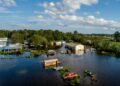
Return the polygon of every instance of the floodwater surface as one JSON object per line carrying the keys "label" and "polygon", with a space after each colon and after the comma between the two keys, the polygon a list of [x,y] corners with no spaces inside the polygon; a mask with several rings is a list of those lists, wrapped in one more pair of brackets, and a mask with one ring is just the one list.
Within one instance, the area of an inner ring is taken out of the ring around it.
{"label": "floodwater surface", "polygon": [[[78,55],[70,54],[72,55],[62,54],[59,53],[55,56],[61,61],[61,65],[69,67],[71,71],[76,72],[80,74],[81,78],[80,77],[81,86],[120,86],[120,58],[118,58],[110,56],[106,56],[98,55],[94,52],[92,52],[88,51],[82,55]],[[46,55],[43,55],[36,58],[25,58],[21,56],[7,56],[5,57],[1,55],[0,57],[5,58],[12,57],[12,59],[0,59],[0,86],[66,86],[66,85],[59,75],[59,73],[51,69],[46,70],[44,69],[42,64],[42,60],[47,58]],[[86,68],[87,69],[96,74],[97,78],[97,82],[91,82],[91,79],[86,77],[83,77],[83,72]]]}

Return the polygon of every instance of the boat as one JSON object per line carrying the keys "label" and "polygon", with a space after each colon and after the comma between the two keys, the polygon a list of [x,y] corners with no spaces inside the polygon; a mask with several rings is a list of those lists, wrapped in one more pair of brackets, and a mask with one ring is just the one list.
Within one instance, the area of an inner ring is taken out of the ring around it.
{"label": "boat", "polygon": [[93,80],[91,81],[97,81],[96,75],[94,75],[96,74],[92,75],[91,79]]}
{"label": "boat", "polygon": [[59,67],[53,67],[54,70],[58,71],[64,68],[61,66],[57,66]]}
{"label": "boat", "polygon": [[59,72],[61,75],[65,83],[69,85],[67,86],[80,86],[80,75],[74,72],[70,72],[68,68],[64,67],[63,69],[59,70]]}
{"label": "boat", "polygon": [[86,69],[85,71],[84,69],[84,76],[92,76],[93,75],[91,71],[90,73],[90,71]]}
{"label": "boat", "polygon": [[87,76],[91,77],[92,82],[93,81],[97,81],[96,75],[91,72],[90,71],[86,69],[85,71],[84,69],[84,77],[88,77]]}

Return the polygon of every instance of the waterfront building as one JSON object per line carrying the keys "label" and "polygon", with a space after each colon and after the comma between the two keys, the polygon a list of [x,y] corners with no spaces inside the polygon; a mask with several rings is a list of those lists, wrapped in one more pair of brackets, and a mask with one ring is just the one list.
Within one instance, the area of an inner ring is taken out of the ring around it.
{"label": "waterfront building", "polygon": [[55,44],[55,46],[61,46],[65,44],[67,42],[63,41],[56,41]]}
{"label": "waterfront building", "polygon": [[80,44],[72,43],[66,43],[66,48],[67,48],[73,52],[73,53],[78,54],[81,52],[83,52],[85,48],[84,49],[84,45]]}
{"label": "waterfront building", "polygon": [[7,46],[8,38],[0,38],[0,48],[2,48],[6,46]]}
{"label": "waterfront building", "polygon": [[62,44],[62,42],[60,41],[56,41],[55,44],[55,46],[61,46]]}
{"label": "waterfront building", "polygon": [[21,45],[23,44],[17,43],[15,44],[10,44],[7,46],[6,46],[1,50],[4,52],[15,52],[21,50],[23,46]]}

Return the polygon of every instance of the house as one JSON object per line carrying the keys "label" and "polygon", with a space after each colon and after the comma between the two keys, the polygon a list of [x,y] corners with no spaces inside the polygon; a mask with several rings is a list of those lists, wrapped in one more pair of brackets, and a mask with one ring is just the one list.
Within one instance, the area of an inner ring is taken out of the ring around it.
{"label": "house", "polygon": [[61,46],[65,44],[67,42],[63,41],[56,41],[55,44],[55,46]]}
{"label": "house", "polygon": [[18,43],[14,44],[9,44],[9,45],[4,47],[2,50],[4,52],[14,52],[18,51],[22,49],[22,44]]}
{"label": "house", "polygon": [[27,50],[28,48],[29,50],[29,42],[26,40],[24,40],[23,48]]}
{"label": "house", "polygon": [[72,51],[73,53],[78,54],[84,51],[85,47],[84,49],[84,45],[80,44],[72,43],[66,43],[65,47]]}
{"label": "house", "polygon": [[61,46],[62,44],[62,42],[60,41],[56,41],[55,44],[55,46]]}
{"label": "house", "polygon": [[0,48],[2,48],[6,46],[7,46],[8,38],[0,38]]}

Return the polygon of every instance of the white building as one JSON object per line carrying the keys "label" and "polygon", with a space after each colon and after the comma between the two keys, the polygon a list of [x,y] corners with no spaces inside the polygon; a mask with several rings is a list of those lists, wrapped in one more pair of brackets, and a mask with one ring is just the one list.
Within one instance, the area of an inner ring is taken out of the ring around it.
{"label": "white building", "polygon": [[66,43],[66,47],[72,51],[72,52],[76,54],[80,54],[82,52],[83,54],[84,48],[85,50],[84,46],[85,45],[73,43]]}
{"label": "white building", "polygon": [[0,38],[0,48],[2,48],[6,46],[7,46],[8,38]]}
{"label": "white building", "polygon": [[55,46],[61,46],[67,42],[63,41],[56,41],[55,44]]}
{"label": "white building", "polygon": [[9,45],[4,47],[2,51],[7,52],[16,51],[21,50],[23,46],[21,45],[23,44],[17,43],[15,44],[9,44]]}
{"label": "white building", "polygon": [[61,46],[62,44],[62,42],[60,41],[56,41],[55,44],[55,46]]}

